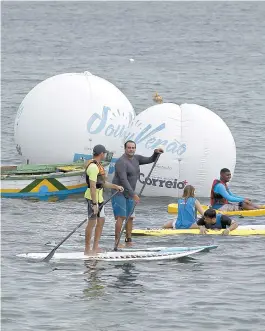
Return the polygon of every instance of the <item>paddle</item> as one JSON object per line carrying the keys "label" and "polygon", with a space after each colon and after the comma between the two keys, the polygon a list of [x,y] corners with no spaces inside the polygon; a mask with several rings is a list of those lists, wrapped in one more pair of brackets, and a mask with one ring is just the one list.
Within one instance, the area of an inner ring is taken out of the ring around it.
{"label": "paddle", "polygon": [[[124,223],[118,238],[117,242],[115,242],[114,251],[117,251],[118,246],[122,235],[127,224],[129,219],[133,213],[136,206],[136,204],[135,202],[133,208],[131,212],[126,219]],[[147,177],[145,178],[149,178],[152,172],[155,167],[158,160],[161,154],[158,154],[158,155]],[[146,179],[139,194],[137,195],[140,197],[146,185]]]}
{"label": "paddle", "polygon": [[[86,219],[85,219],[78,225],[74,228],[74,230],[69,233],[59,244],[55,246],[52,250],[42,261],[43,262],[47,262],[52,258],[55,253],[55,252],[70,236],[79,228],[88,220]],[[101,210],[103,206],[107,204],[119,191],[117,191],[113,194],[112,194],[110,198],[108,199],[101,205],[99,210]],[[88,219],[94,214],[92,212]]]}

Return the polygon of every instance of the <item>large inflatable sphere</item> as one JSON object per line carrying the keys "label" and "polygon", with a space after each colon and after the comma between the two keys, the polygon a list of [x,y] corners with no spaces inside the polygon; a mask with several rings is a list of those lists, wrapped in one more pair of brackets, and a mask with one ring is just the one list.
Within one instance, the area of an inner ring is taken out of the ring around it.
{"label": "large inflatable sphere", "polygon": [[209,197],[212,182],[214,178],[219,178],[220,169],[225,167],[230,169],[233,174],[236,162],[236,146],[232,135],[228,127],[222,119],[209,109],[193,104],[187,104],[177,105],[170,102],[150,107],[135,117],[130,126],[125,139],[131,139],[136,141],[137,147],[137,154],[148,156],[152,155],[153,150],[159,146],[163,146],[165,153],[160,158],[149,179],[147,177],[152,165],[153,164],[141,166],[141,172],[137,187],[138,192],[146,180],[146,186],[142,195],[149,196],[166,196],[179,197],[183,194],[183,189],[188,183],[195,187],[197,196],[204,197]]}
{"label": "large inflatable sphere", "polygon": [[132,105],[123,93],[111,83],[88,72],[83,73],[68,73],[55,76],[43,81],[31,90],[24,99],[19,108],[15,121],[15,140],[17,149],[24,162],[33,163],[67,163],[82,158],[91,158],[93,146],[97,144],[104,144],[106,148],[114,153],[114,159],[123,153],[123,139],[125,131],[135,115]]}

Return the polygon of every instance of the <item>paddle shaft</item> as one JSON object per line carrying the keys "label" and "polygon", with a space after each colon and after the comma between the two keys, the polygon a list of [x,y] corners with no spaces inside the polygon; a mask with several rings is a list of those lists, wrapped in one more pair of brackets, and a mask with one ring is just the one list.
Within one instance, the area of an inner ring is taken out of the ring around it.
{"label": "paddle shaft", "polygon": [[[91,213],[88,218],[84,220],[75,227],[60,243],[54,247],[50,253],[41,261],[46,262],[47,262],[52,258],[56,251],[71,235],[75,233],[77,229],[81,227],[93,214],[94,213]],[[103,204],[101,205],[99,210],[101,210],[105,204],[106,205],[118,192],[117,190],[114,194],[112,194],[110,198],[103,202]]]}
{"label": "paddle shaft", "polygon": [[[119,236],[118,240],[115,242],[114,251],[117,251],[118,246],[122,235],[127,224],[129,219],[133,213],[136,206],[136,204],[135,202],[132,210],[126,219],[123,225],[120,233]],[[158,154],[156,160],[155,160],[151,169],[147,177],[148,178],[149,178],[152,172],[156,165],[161,154]],[[146,183],[146,179],[138,195],[140,197],[145,187],[147,182]]]}

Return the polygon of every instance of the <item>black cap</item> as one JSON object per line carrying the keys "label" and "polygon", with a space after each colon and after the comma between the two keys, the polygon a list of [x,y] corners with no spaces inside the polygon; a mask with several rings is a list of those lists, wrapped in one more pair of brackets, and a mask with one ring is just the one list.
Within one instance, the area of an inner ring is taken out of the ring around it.
{"label": "black cap", "polygon": [[99,144],[99,145],[94,146],[93,151],[93,155],[98,155],[102,153],[107,153],[107,152],[106,148],[102,145]]}

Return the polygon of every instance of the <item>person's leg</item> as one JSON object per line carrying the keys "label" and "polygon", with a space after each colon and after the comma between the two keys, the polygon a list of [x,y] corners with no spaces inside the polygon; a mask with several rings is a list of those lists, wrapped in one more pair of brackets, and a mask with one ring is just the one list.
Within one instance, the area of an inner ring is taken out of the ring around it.
{"label": "person's leg", "polygon": [[134,207],[135,203],[133,199],[126,199],[126,219],[130,214],[130,216],[126,225],[126,235],[125,242],[130,246],[132,241],[131,236],[132,238],[133,220],[135,216]]}
{"label": "person's leg", "polygon": [[199,229],[200,227],[198,226],[196,222],[187,221],[177,220],[176,221],[174,225],[174,229]]}
{"label": "person's leg", "polygon": [[105,220],[105,218],[97,218],[97,222],[96,224],[94,238],[93,249],[93,253],[97,253],[100,252],[99,246],[99,242],[101,237],[102,232]]}
{"label": "person's leg", "polygon": [[112,206],[115,219],[116,220],[115,225],[115,244],[118,241],[122,227],[123,222],[126,217],[126,200],[123,194],[116,194],[112,199]]}
{"label": "person's leg", "polygon": [[[95,226],[97,217],[96,215],[92,215],[93,216],[89,218],[88,221],[85,231],[85,248],[84,253],[85,255],[89,255],[91,252],[90,248],[92,233]],[[88,217],[91,216],[91,215],[93,212],[91,201],[87,199],[87,205]]]}
{"label": "person's leg", "polygon": [[230,203],[226,204],[222,205],[223,206],[219,208],[218,211],[227,212],[231,211],[235,211],[239,210],[239,204],[237,203]]}
{"label": "person's leg", "polygon": [[173,221],[169,221],[164,224],[162,228],[167,229],[174,229],[175,227],[175,220]]}
{"label": "person's leg", "polygon": [[133,217],[130,217],[128,220],[127,224],[126,225],[126,234],[125,241],[127,245],[127,246],[131,246],[132,245],[132,241],[131,236],[132,238],[133,221]]}
{"label": "person's leg", "polygon": [[195,223],[194,223],[188,228],[193,229],[200,229],[200,227]]}
{"label": "person's leg", "polygon": [[96,220],[98,219],[94,218],[92,219],[90,218],[87,224],[85,231],[85,249],[84,253],[85,255],[89,255],[91,253],[90,248],[92,233],[96,223]]}
{"label": "person's leg", "polygon": [[232,211],[247,210],[260,209],[260,206],[255,205],[252,203],[240,202],[242,203],[231,203],[223,205],[222,207],[217,210],[225,212]]}
{"label": "person's leg", "polygon": [[117,216],[116,220],[115,229],[115,243],[117,243],[120,235],[120,233],[122,229],[123,222],[125,219],[125,217],[121,217]]}
{"label": "person's leg", "polygon": [[[100,252],[99,246],[99,242],[101,237],[102,232],[105,220],[105,219],[104,206],[98,214],[94,237],[93,249],[93,253],[97,253]],[[102,204],[103,203],[99,204],[99,208],[100,208]]]}
{"label": "person's leg", "polygon": [[240,210],[242,209],[243,210],[247,210],[260,209],[260,206],[258,206],[254,204],[251,202],[250,203],[242,202],[240,206],[241,207]]}

